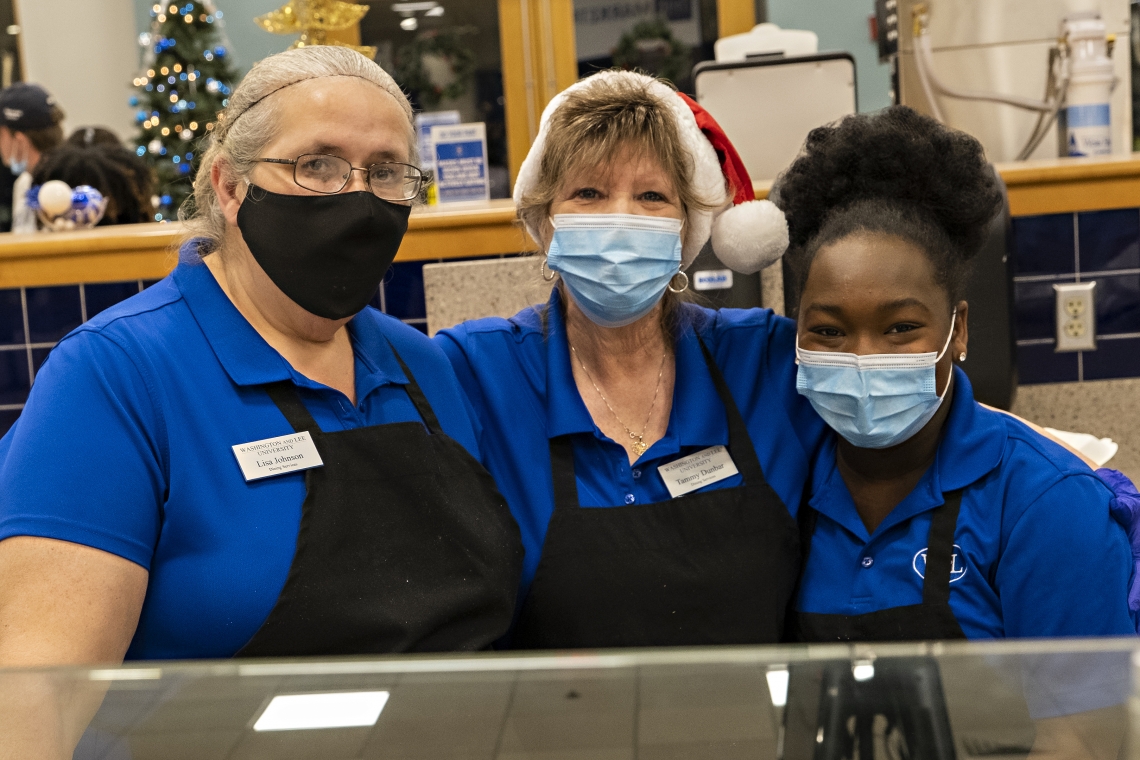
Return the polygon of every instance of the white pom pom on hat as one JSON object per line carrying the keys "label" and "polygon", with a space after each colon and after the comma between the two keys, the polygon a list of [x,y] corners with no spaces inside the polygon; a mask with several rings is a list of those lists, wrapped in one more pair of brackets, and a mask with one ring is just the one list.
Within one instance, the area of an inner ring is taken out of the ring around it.
{"label": "white pom pom on hat", "polygon": [[[782,212],[771,201],[756,201],[750,178],[737,152],[713,117],[693,100],[651,77],[628,71],[603,71],[581,80],[557,95],[544,110],[538,135],[522,165],[514,187],[516,205],[537,183],[551,117],[565,101],[568,94],[588,88],[598,81],[625,79],[644,84],[673,114],[678,124],[682,140],[691,154],[690,180],[696,195],[716,207],[713,212],[690,209],[687,214],[685,242],[682,253],[682,269],[689,267],[711,236],[714,253],[726,266],[745,274],[755,273],[778,260],[788,246],[788,228]],[[541,240],[539,231],[527,228],[534,240]],[[726,188],[731,188],[735,194],[730,198]]]}

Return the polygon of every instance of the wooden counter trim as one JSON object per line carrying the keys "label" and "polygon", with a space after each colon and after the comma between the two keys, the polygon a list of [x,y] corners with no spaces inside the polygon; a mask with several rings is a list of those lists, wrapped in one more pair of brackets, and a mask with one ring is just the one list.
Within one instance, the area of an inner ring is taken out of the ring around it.
{"label": "wooden counter trim", "polygon": [[[0,289],[54,285],[162,279],[177,263],[177,248],[182,236],[182,225],[178,223],[147,224],[101,228],[82,232],[23,234],[0,234]],[[417,209],[409,220],[409,230],[397,255],[397,261],[415,261],[490,256],[533,250],[534,245],[516,222],[514,204],[509,199],[442,209]]]}
{"label": "wooden counter trim", "polygon": [[[998,164],[997,168],[1007,186],[1012,217],[1016,217],[1140,207],[1140,153],[1108,159],[1061,159],[1044,161]],[[756,198],[766,198],[773,181],[754,182]]]}
{"label": "wooden counter trim", "polygon": [[[69,284],[161,279],[173,268],[177,259],[176,247],[183,231],[179,223],[110,227],[80,232],[25,235],[0,234],[0,289]],[[1024,216],[1140,207],[1140,154],[1106,160],[1062,160],[1002,165],[998,167],[1008,186],[1012,215]],[[418,261],[493,256],[534,250],[534,244],[517,223],[513,201],[506,199],[483,203],[416,209],[409,222],[409,228],[396,261]],[[753,183],[757,198],[767,198],[771,181]]]}

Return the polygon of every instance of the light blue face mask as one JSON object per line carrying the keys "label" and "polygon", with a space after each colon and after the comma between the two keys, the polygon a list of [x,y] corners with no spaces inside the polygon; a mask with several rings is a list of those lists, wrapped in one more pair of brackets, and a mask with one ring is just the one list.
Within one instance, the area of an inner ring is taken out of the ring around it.
{"label": "light blue face mask", "polygon": [[18,177],[24,173],[27,168],[27,161],[17,161],[13,160],[10,164],[10,170],[12,174]]}
{"label": "light blue face mask", "polygon": [[680,270],[682,246],[680,235],[682,220],[639,215],[613,214],[560,214],[553,217],[552,222],[555,229],[545,264],[552,271],[559,273],[575,302],[590,320],[603,327],[620,327],[633,323],[650,312],[662,297],[671,280]]}
{"label": "light blue face mask", "polygon": [[951,384],[950,379],[940,395],[936,387],[936,364],[946,352],[954,332],[955,312],[946,343],[940,353],[859,355],[847,353],[810,351],[797,347],[797,391],[806,397],[828,425],[857,448],[884,449],[903,443],[924,427],[939,409]]}

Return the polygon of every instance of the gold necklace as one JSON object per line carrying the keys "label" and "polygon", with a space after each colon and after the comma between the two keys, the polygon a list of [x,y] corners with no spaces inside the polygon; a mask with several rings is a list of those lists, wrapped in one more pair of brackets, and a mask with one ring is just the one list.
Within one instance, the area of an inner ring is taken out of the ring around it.
{"label": "gold necklace", "polygon": [[590,374],[577,351],[571,343],[570,348],[587,378],[603,402],[616,420],[626,431],[632,442],[631,447],[638,458],[648,449],[648,445],[644,441],[644,436],[650,422],[660,390],[665,361],[667,357],[667,350],[663,355],[654,395],[647,419],[640,433],[634,433],[618,415]]}

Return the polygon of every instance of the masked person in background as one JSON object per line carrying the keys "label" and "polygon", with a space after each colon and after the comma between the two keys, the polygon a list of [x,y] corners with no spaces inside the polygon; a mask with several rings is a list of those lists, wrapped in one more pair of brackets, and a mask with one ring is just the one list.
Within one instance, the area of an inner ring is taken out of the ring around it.
{"label": "masked person in background", "polygon": [[660,81],[630,72],[606,71],[584,79],[551,101],[514,189],[520,218],[545,251],[544,269],[559,279],[547,306],[525,310],[509,320],[494,318],[466,323],[437,334],[482,422],[484,454],[520,525],[526,550],[519,617],[510,643],[516,648],[544,648],[767,643],[779,640],[798,565],[796,527],[788,508],[799,504],[825,426],[794,388],[794,323],[763,309],[714,311],[681,301],[688,267],[711,236],[717,256],[740,271],[754,272],[781,254],[786,244],[784,220],[772,204],[753,202],[751,183],[724,133],[700,107]]}
{"label": "masked person in background", "polygon": [[178,266],[167,279],[101,314],[60,341],[42,367],[23,413],[0,447],[0,667],[152,659],[369,654],[483,649],[505,633],[511,619],[522,554],[517,527],[479,457],[475,428],[447,358],[420,332],[367,307],[401,242],[423,179],[417,165],[411,107],[395,82],[377,64],[346,48],[320,46],[289,51],[258,62],[241,82],[207,142]]}
{"label": "masked person in background", "polygon": [[26,195],[33,183],[32,174],[45,154],[62,143],[64,139],[62,124],[65,116],[51,95],[39,85],[27,83],[16,83],[0,91],[0,158],[17,178],[13,187],[11,231],[19,233],[36,232],[37,226],[35,211],[26,204]]}

